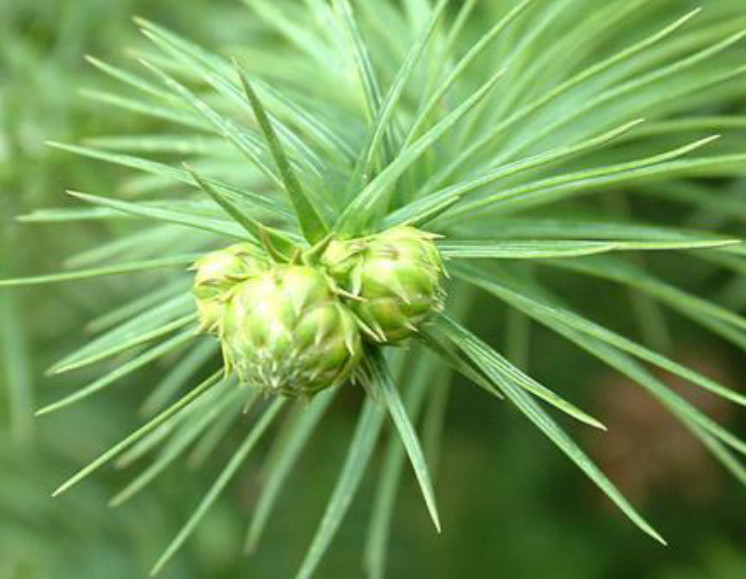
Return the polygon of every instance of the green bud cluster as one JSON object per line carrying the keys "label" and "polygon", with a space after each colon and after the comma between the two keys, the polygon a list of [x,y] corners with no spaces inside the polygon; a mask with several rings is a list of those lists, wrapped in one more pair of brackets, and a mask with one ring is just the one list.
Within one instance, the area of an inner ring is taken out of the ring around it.
{"label": "green bud cluster", "polygon": [[226,369],[234,372],[243,383],[273,394],[308,398],[355,375],[363,355],[363,338],[377,345],[396,344],[416,333],[433,315],[443,310],[444,294],[442,287],[444,272],[442,260],[434,242],[435,236],[409,227],[402,227],[360,239],[327,241],[305,253],[301,253],[290,263],[277,263],[263,250],[250,244],[239,244],[207,255],[195,264],[194,292],[203,330],[220,337]]}

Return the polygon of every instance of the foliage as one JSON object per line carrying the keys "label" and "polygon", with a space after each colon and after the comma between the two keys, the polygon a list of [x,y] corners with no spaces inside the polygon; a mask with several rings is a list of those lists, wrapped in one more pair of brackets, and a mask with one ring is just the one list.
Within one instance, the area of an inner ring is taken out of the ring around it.
{"label": "foliage", "polygon": [[[105,374],[40,411],[45,414],[92,396],[165,356],[180,359],[145,401],[149,420],[66,482],[57,492],[65,491],[118,456],[141,456],[157,447],[164,449],[115,501],[127,500],[187,451],[210,454],[232,430],[242,435],[210,490],[154,567],[159,571],[181,547],[263,438],[276,432],[248,541],[254,547],[302,450],[343,386],[308,404],[245,397],[222,372],[217,343],[194,333],[189,266],[196,257],[239,240],[257,244],[264,235],[283,245],[313,246],[330,233],[346,240],[408,224],[440,235],[438,246],[451,276],[447,313],[421,332],[412,349],[375,349],[364,359],[368,378],[359,418],[331,497],[297,577],[313,576],[368,468],[384,427],[394,432],[377,487],[365,560],[370,577],[381,577],[401,466],[409,458],[433,522],[439,528],[432,471],[425,464],[437,453],[437,430],[447,406],[443,384],[433,387],[433,378],[448,368],[513,405],[593,481],[641,531],[665,542],[552,415],[552,409],[603,430],[602,422],[525,372],[525,357],[534,326],[546,326],[644,388],[684,424],[742,482],[746,477],[739,455],[746,451],[745,442],[687,401],[649,369],[660,368],[734,404],[745,404],[745,395],[673,359],[668,350],[669,309],[742,349],[746,343],[746,324],[732,288],[712,299],[691,292],[689,280],[666,272],[682,253],[690,270],[741,284],[745,258],[736,222],[746,215],[742,196],[721,184],[739,183],[746,161],[739,135],[744,14],[740,0],[716,0],[700,11],[683,0],[648,2],[571,0],[501,3],[355,2],[344,0],[281,3],[247,0],[248,8],[263,23],[219,55],[151,21],[137,20],[151,46],[138,52],[140,67],[121,67],[92,58],[95,66],[124,85],[124,93],[94,92],[97,101],[152,119],[151,127],[135,135],[108,134],[56,148],[138,171],[112,196],[110,185],[70,195],[94,207],[38,209],[20,218],[27,223],[117,222],[117,238],[72,256],[70,272],[1,281],[7,287],[128,274],[151,284],[93,323],[101,334],[54,366],[58,374],[111,360]],[[476,291],[505,305],[516,323],[504,326],[516,348],[507,356],[466,327]],[[591,319],[578,299],[593,277],[623,285],[629,296],[617,299],[603,321]],[[239,426],[242,410],[252,417],[251,427]]]}

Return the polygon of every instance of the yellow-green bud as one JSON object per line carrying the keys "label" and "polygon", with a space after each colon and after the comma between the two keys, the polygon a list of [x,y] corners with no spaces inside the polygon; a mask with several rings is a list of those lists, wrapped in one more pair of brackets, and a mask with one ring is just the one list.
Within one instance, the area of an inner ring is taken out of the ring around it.
{"label": "yellow-green bud", "polygon": [[310,397],[322,390],[340,383],[352,376],[359,364],[362,354],[360,333],[353,315],[336,297],[326,276],[319,269],[301,265],[277,265],[239,284],[230,292],[220,333],[226,366],[237,373],[241,382],[268,392],[293,397]]}
{"label": "yellow-green bud", "polygon": [[225,307],[224,301],[231,289],[238,283],[271,267],[271,263],[263,252],[259,248],[247,243],[234,245],[208,254],[203,257],[194,264],[195,274],[193,291],[197,304],[202,330],[217,334]]}
{"label": "yellow-green bud", "polygon": [[340,288],[353,296],[349,301],[350,308],[354,311],[367,335],[374,342],[384,344],[396,343],[409,337],[434,315],[443,310],[445,294],[443,287],[444,268],[441,256],[434,242],[436,236],[410,227],[398,227],[370,237],[343,241],[332,241],[323,258],[324,266]]}

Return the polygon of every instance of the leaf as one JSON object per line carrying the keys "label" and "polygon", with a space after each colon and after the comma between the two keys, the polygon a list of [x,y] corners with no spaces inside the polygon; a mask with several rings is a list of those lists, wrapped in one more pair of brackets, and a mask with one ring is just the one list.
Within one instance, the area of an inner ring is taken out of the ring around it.
{"label": "leaf", "polygon": [[[109,506],[114,507],[120,506],[135,496],[144,489],[164,471],[213,423],[228,410],[231,405],[235,405],[240,402],[241,394],[245,394],[236,388],[230,392],[226,392],[224,397],[208,405],[178,432],[160,454],[134,479],[129,483],[123,489],[110,499]],[[251,400],[255,400],[257,396],[254,392]]]}
{"label": "leaf", "polygon": [[[245,414],[246,406],[250,402],[245,402],[243,406],[237,406],[229,407],[209,428],[202,438],[195,444],[193,449],[189,454],[186,461],[190,469],[198,469],[202,467],[207,460],[214,456],[217,448],[224,440],[231,427]],[[251,401],[251,406],[256,401]]]}
{"label": "leaf", "polygon": [[331,404],[337,391],[334,390],[320,395],[307,406],[297,406],[294,415],[290,420],[282,435],[276,442],[263,468],[264,478],[264,484],[255,507],[250,526],[247,533],[244,550],[248,553],[255,550],[282,489],[306,444]]}
{"label": "leaf", "polygon": [[549,263],[552,265],[624,284],[652,296],[680,312],[685,316],[694,315],[700,315],[705,319],[715,321],[723,321],[746,332],[746,319],[738,314],[709,301],[695,296],[661,280],[628,262],[607,258],[603,260],[583,260],[573,264]]}
{"label": "leaf", "polygon": [[138,441],[120,455],[114,463],[114,468],[120,470],[127,468],[145,456],[167,440],[169,436],[199,408],[204,408],[210,398],[206,396],[198,401],[187,410],[161,426]]}
{"label": "leaf", "polygon": [[674,392],[663,382],[652,375],[633,359],[620,351],[582,334],[559,325],[551,324],[552,328],[643,387],[688,426],[696,426],[740,453],[746,455],[746,443],[731,433],[699,410],[685,399]]}
{"label": "leaf", "polygon": [[586,239],[603,241],[648,242],[700,242],[726,243],[732,239],[720,234],[659,225],[653,225],[640,221],[611,221],[604,216],[592,220],[573,217],[564,217],[550,218],[539,216],[524,217],[512,216],[496,218],[483,228],[473,227],[464,228],[454,227],[454,236],[463,237],[500,240],[510,242],[521,240],[535,241],[546,239],[563,239],[567,240]]}
{"label": "leaf", "polygon": [[137,134],[135,135],[109,135],[87,138],[83,141],[84,145],[92,148],[134,153],[187,155],[221,157],[233,161],[238,161],[234,152],[227,145],[224,139],[210,136],[200,135],[172,134]]}
{"label": "leaf", "polygon": [[196,401],[176,417],[136,443],[120,456],[114,465],[119,470],[127,468],[155,449],[162,447],[159,456],[183,437],[193,424],[214,405],[222,403],[223,399],[232,397],[236,404],[228,405],[221,417],[242,415],[242,408],[244,404],[253,405],[254,398],[241,387],[235,375],[227,374],[224,380],[216,387]]}
{"label": "leaf", "polygon": [[[526,374],[494,350],[489,349],[489,363],[493,370],[511,379],[513,383],[555,407],[568,415],[585,424],[601,430],[607,430],[602,423],[556,393],[538,382]],[[424,329],[423,334],[427,344],[431,347],[439,342],[430,330]],[[499,385],[490,379],[487,384],[490,391],[499,390]],[[480,380],[477,384],[482,386],[484,381]]]}
{"label": "leaf", "polygon": [[80,94],[86,99],[137,114],[162,120],[195,130],[208,132],[212,131],[210,125],[188,110],[161,106],[145,101],[97,90],[83,89]]}
{"label": "leaf", "polygon": [[126,273],[141,272],[190,265],[201,256],[197,254],[174,256],[166,258],[119,264],[106,267],[32,277],[19,278],[0,280],[0,287],[25,286],[72,281],[85,280],[105,276],[117,275]]}
{"label": "leaf", "polygon": [[122,364],[110,372],[72,394],[42,408],[35,415],[40,416],[54,412],[80,401],[106,388],[116,381],[172,351],[182,346],[195,338],[196,327],[191,330],[180,334]]}
{"label": "leaf", "polygon": [[711,379],[685,367],[606,328],[590,321],[566,309],[553,306],[531,298],[509,288],[504,281],[486,277],[476,268],[459,265],[453,268],[455,275],[497,296],[530,315],[539,315],[547,319],[552,319],[619,349],[668,371],[719,396],[742,406],[746,406],[746,396],[734,391]]}
{"label": "leaf", "polygon": [[129,467],[149,453],[161,446],[169,447],[188,424],[194,421],[213,404],[221,400],[230,393],[238,389],[238,384],[234,376],[227,375],[221,383],[197,400],[182,412],[149,434],[138,441],[120,455],[114,464],[114,468],[121,470]]}
{"label": "leaf", "polygon": [[[676,74],[680,74],[696,65],[700,64],[724,51],[742,40],[746,35],[746,31],[742,30],[718,42],[682,59],[656,69],[649,73],[636,76],[626,82],[615,86],[586,101],[580,106],[575,108],[569,113],[548,124],[534,134],[516,150],[512,151],[506,155],[516,154],[529,145],[557,131],[562,127],[580,118],[588,112],[614,100],[624,96],[651,84],[662,81]],[[712,79],[688,86],[683,90],[683,94],[669,94],[663,86],[656,94],[656,101],[661,102],[685,95],[696,90],[700,90],[709,83],[719,84],[736,77],[746,72],[746,67],[729,67],[725,72]],[[639,111],[640,105],[635,105]]]}
{"label": "leaf", "polygon": [[314,32],[302,23],[295,22],[288,16],[287,11],[280,9],[277,3],[270,0],[242,0],[245,4],[254,11],[266,24],[279,32],[291,43],[304,51],[320,64],[327,64],[330,58],[329,48],[317,36]]}
{"label": "leaf", "polygon": [[373,508],[373,515],[367,540],[364,561],[370,579],[383,579],[385,575],[386,542],[388,538],[397,492],[404,469],[405,451],[401,444],[392,444],[388,447],[384,457]]}
{"label": "leaf", "polygon": [[[346,41],[345,54],[350,55],[353,59],[365,99],[366,113],[370,124],[378,115],[381,108],[382,96],[380,87],[368,49],[368,46],[362,36],[355,18],[353,10],[348,0],[333,0],[332,4],[341,23],[340,27],[346,33],[342,36]],[[387,155],[390,155],[393,149],[387,138]]]}
{"label": "leaf", "polygon": [[349,507],[368,465],[382,426],[384,417],[384,410],[371,399],[366,398],[353,439],[343,466],[338,477],[336,485],[318,529],[304,560],[295,579],[311,579]]}
{"label": "leaf", "polygon": [[286,399],[277,398],[264,413],[258,423],[253,426],[245,440],[233,454],[223,470],[193,513],[156,563],[151,571],[151,576],[158,574],[172,557],[186,541],[217,498],[240,468],[250,452],[271,424],[278,413],[286,403]]}
{"label": "leaf", "polygon": [[240,225],[245,229],[252,239],[257,240],[263,239],[265,235],[271,240],[273,246],[282,254],[289,257],[293,254],[295,247],[290,239],[282,232],[278,230],[264,226],[260,223],[242,212],[226,197],[214,188],[202,178],[189,166],[184,166],[192,175],[197,185],[204,191],[219,205]]}
{"label": "leaf", "polygon": [[[449,212],[445,219],[451,221],[462,219],[464,215],[488,210],[511,199],[524,200],[531,203],[542,196],[551,198],[552,200],[566,198],[568,194],[583,190],[599,188],[603,185],[620,185],[630,180],[651,176],[664,170],[671,171],[672,167],[681,168],[682,164],[677,165],[671,161],[718,140],[717,135],[695,141],[684,146],[659,154],[619,164],[578,171],[544,179],[515,187],[465,203]],[[686,161],[682,163],[687,169],[691,167],[694,161]],[[714,165],[718,162],[714,159],[706,159]]]}
{"label": "leaf", "polygon": [[21,223],[56,223],[77,222],[97,220],[105,220],[125,218],[131,216],[104,208],[87,208],[56,208],[38,209],[27,214],[18,216],[16,220]]}
{"label": "leaf", "polygon": [[53,371],[57,374],[61,374],[82,368],[93,364],[154,340],[160,338],[197,321],[197,314],[190,314],[181,317],[154,330],[150,330],[128,340],[120,343],[107,349],[103,349],[89,356],[67,364],[55,367]]}
{"label": "leaf", "polygon": [[477,4],[477,0],[464,0],[453,18],[444,41],[444,46],[442,50],[443,55],[453,54],[456,48],[456,44],[464,30],[465,26],[470,23],[470,19]]}
{"label": "leaf", "polygon": [[168,74],[147,60],[140,59],[141,63],[155,74],[159,76],[171,90],[194,108],[209,121],[218,132],[230,142],[253,163],[256,168],[271,182],[279,187],[283,187],[283,182],[275,173],[264,160],[267,151],[266,147],[253,132],[239,125],[222,115],[185,86],[177,81]]}
{"label": "leaf", "polygon": [[[613,175],[596,177],[560,186],[535,191],[530,195],[514,196],[515,190],[510,193],[510,199],[497,199],[493,208],[505,213],[519,211],[570,198],[585,191],[599,191],[609,187],[618,187],[637,181],[641,181],[680,176],[727,176],[742,171],[746,163],[746,155],[738,154],[698,158],[662,163]],[[730,169],[730,166],[738,166],[738,170]]]}
{"label": "leaf", "polygon": [[505,324],[505,344],[506,357],[520,369],[525,372],[528,372],[529,361],[531,350],[531,328],[530,319],[521,312],[514,309],[510,309],[507,314],[507,318]]}
{"label": "leaf", "polygon": [[61,367],[73,366],[82,361],[100,354],[134,339],[138,339],[144,332],[154,331],[180,317],[193,313],[194,309],[193,299],[190,294],[181,291],[176,295],[172,295],[152,303],[138,313],[134,313],[124,319],[118,326],[95,339],[89,341],[79,348],[69,353],[50,367],[47,373],[57,373]]}
{"label": "leaf", "polygon": [[[491,350],[491,363],[500,371],[510,376],[518,385],[576,419],[595,428],[606,430],[605,426],[600,422],[560,396],[525,374],[510,362],[493,350]],[[446,345],[436,333],[425,327],[418,335],[418,339],[438,357],[447,363],[451,368],[476,384],[487,392],[500,399],[504,398],[500,390],[491,380],[478,370],[472,367],[472,362],[468,360],[463,360]],[[458,294],[459,299],[451,308],[452,314],[456,314],[462,311],[466,311],[465,303],[474,299],[470,293],[464,292]]]}
{"label": "leaf", "polygon": [[417,334],[417,339],[421,341],[423,345],[429,349],[438,357],[451,368],[458,373],[480,387],[487,392],[501,400],[505,397],[492,385],[490,381],[469,364],[441,342],[435,334],[426,330]]}
{"label": "leaf", "polygon": [[[170,180],[193,185],[193,179],[189,172],[183,169],[133,156],[108,152],[86,147],[50,142],[49,145],[62,150],[135,169],[148,173],[164,177]],[[274,198],[241,190],[222,182],[212,179],[205,179],[211,186],[233,199],[250,205],[273,216],[284,218],[293,217],[283,203]]]}
{"label": "leaf", "polygon": [[[489,241],[483,242],[450,240],[438,242],[438,247],[443,256],[448,259],[509,259],[513,260],[570,258],[611,252],[628,251],[676,250],[724,247],[733,244],[739,244],[740,240],[716,240],[708,239],[685,241],[611,241],[607,242],[587,240],[558,240],[536,241]],[[589,263],[584,260],[582,264]]]}
{"label": "leaf", "polygon": [[[406,84],[410,81],[436,30],[447,4],[447,0],[439,0],[427,24],[419,35],[414,45],[411,49],[405,61],[399,70],[378,112],[370,139],[361,158],[362,175],[371,175],[373,171],[373,163],[379,146],[389,131],[389,126]],[[392,137],[388,138],[393,141]]]}
{"label": "leaf", "polygon": [[667,183],[658,183],[642,186],[630,192],[653,199],[661,199],[678,204],[693,205],[697,208],[725,216],[729,219],[735,219],[741,221],[746,221],[746,203],[739,197],[720,193],[716,188],[707,186],[691,181],[685,182],[677,181],[674,186]]}
{"label": "leaf", "polygon": [[65,482],[51,496],[57,496],[63,493],[106,464],[123,451],[139,440],[165,423],[185,408],[220,381],[223,377],[223,369],[212,375],[164,411],[98,457]]}
{"label": "leaf", "polygon": [[618,138],[642,123],[642,118],[627,123],[613,130],[577,143],[557,148],[505,165],[497,167],[479,175],[459,182],[444,189],[430,193],[396,210],[386,218],[386,224],[391,227],[405,223],[423,223],[434,218],[433,213],[439,213],[438,208],[449,207],[471,192],[506,178],[593,150]]}
{"label": "leaf", "polygon": [[[386,543],[389,533],[396,498],[405,462],[405,449],[400,438],[392,433],[386,449],[373,503],[373,512],[367,538],[364,558],[365,566],[370,578],[382,578],[384,574]],[[443,380],[449,377],[447,373],[440,372],[438,379],[434,376],[439,370],[437,357],[424,355],[424,351],[420,349],[407,361],[407,373],[410,384],[405,396],[406,412],[416,421],[421,412],[426,396],[430,396],[434,381],[439,386],[443,386]]]}
{"label": "leaf", "polygon": [[463,151],[439,173],[436,183],[441,183],[454,173],[458,168],[471,159],[511,127],[516,125],[555,100],[564,94],[612,68],[629,60],[638,54],[656,45],[677,30],[701,10],[697,9],[692,11],[668,26],[659,31],[597,63],[591,65],[565,81],[558,84],[548,92],[543,93],[537,98],[527,104],[491,129],[483,136],[475,141]]}
{"label": "leaf", "polygon": [[181,228],[166,224],[159,224],[145,229],[139,229],[132,234],[114,238],[110,241],[101,243],[85,249],[66,258],[63,265],[67,269],[76,269],[111,263],[111,261],[142,259],[146,259],[161,255],[162,248],[178,243],[184,252],[202,248],[211,239],[207,236],[196,235],[185,240]]}
{"label": "leaf", "polygon": [[256,168],[271,182],[277,186],[282,188],[282,181],[266,163],[263,158],[265,148],[258,138],[245,128],[238,125],[218,112],[184,85],[146,59],[139,59],[142,64],[161,79],[172,91],[207,119],[220,134],[228,140],[253,163]]}
{"label": "leaf", "polygon": [[418,481],[422,494],[434,525],[440,534],[441,528],[434,491],[429,472],[415,429],[411,422],[400,396],[387,367],[379,354],[371,360],[370,366],[374,384],[378,389],[399,434],[402,443],[406,450]]}
{"label": "leaf", "polygon": [[463,103],[438,123],[429,131],[404,151],[360,193],[355,197],[342,214],[335,226],[335,230],[345,233],[356,233],[355,229],[364,216],[374,214],[377,204],[381,203],[383,195],[393,186],[397,179],[449,130],[481,101],[491,90],[504,74],[505,70],[501,69],[489,79]]}
{"label": "leaf", "polygon": [[[746,454],[746,443],[728,431],[703,413],[657,378],[631,357],[618,349],[559,322],[530,312],[524,309],[525,313],[538,322],[558,333],[640,385],[678,417],[687,427],[702,430],[742,454]],[[528,295],[550,301],[555,305],[562,307],[544,291],[521,283],[521,290]]]}
{"label": "leaf", "polygon": [[[146,36],[167,54],[174,57],[190,71],[195,73],[223,96],[242,107],[250,108],[241,91],[227,77],[230,66],[220,58],[207,52],[196,45],[148,21],[138,18],[137,22]],[[276,125],[280,135],[292,149],[293,154],[303,165],[306,169],[318,175],[322,162],[318,155],[291,131],[285,124],[275,117],[271,122]],[[289,113],[293,118],[308,128],[310,115],[303,113],[300,108],[276,91],[263,90],[265,95],[269,94],[273,105],[280,105],[285,113]],[[318,130],[318,123],[310,123],[311,127]],[[311,131],[314,136],[318,135],[318,131]],[[261,86],[266,90],[266,85]]]}
{"label": "leaf", "polygon": [[[247,237],[244,229],[229,221],[214,219],[206,216],[200,211],[193,211],[179,202],[173,203],[158,204],[136,203],[71,191],[67,191],[68,194],[85,202],[102,206],[126,215],[156,221],[175,224],[204,231],[215,233],[221,236],[244,241]],[[59,213],[53,213],[51,220],[56,221],[55,217]],[[40,218],[36,216],[35,221]]]}
{"label": "leaf", "polygon": [[219,342],[206,340],[196,344],[194,348],[178,361],[174,366],[152,390],[141,406],[141,413],[147,416],[154,413],[166,405],[169,399],[186,385],[204,364],[219,353]]}
{"label": "leaf", "polygon": [[417,116],[404,142],[403,149],[409,148],[434,112],[445,95],[464,74],[468,67],[489,48],[492,44],[507,28],[534,0],[523,0],[504,16],[487,32],[470,49],[458,62],[446,78],[439,85],[437,90],[428,100]]}
{"label": "leaf", "polygon": [[695,436],[706,446],[717,460],[742,484],[746,487],[746,468],[731,451],[716,439],[694,425],[690,425],[690,429]]}
{"label": "leaf", "polygon": [[133,87],[145,93],[163,100],[175,103],[179,101],[168,92],[149,82],[140,76],[132,72],[110,64],[90,55],[85,55],[85,59],[91,64],[102,72],[115,79],[123,83]]}
{"label": "leaf", "polygon": [[158,288],[125,304],[119,307],[115,307],[98,317],[94,318],[86,324],[86,331],[95,334],[109,329],[117,325],[125,322],[164,301],[182,295],[190,286],[187,280],[177,280],[177,283],[163,284]]}
{"label": "leaf", "polygon": [[311,200],[305,192],[292,169],[283,148],[276,135],[271,122],[262,104],[242,70],[236,65],[237,72],[256,119],[272,154],[283,181],[285,190],[295,210],[296,217],[305,236],[309,243],[313,244],[324,238],[328,233],[328,227]]}
{"label": "leaf", "polygon": [[489,357],[489,348],[467,330],[451,319],[444,316],[443,321],[444,330],[454,345],[458,347],[498,384],[503,392],[517,407],[611,499],[630,520],[644,532],[665,546],[665,541],[621,494],[618,490],[561,428],[520,388],[509,378],[495,369],[486,361]]}

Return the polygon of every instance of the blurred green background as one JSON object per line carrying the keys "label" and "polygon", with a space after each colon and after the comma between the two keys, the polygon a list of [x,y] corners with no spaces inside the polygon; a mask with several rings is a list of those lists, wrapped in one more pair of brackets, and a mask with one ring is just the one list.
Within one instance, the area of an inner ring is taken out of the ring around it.
{"label": "blurred green background", "polygon": [[[455,385],[437,477],[444,535],[434,535],[409,473],[400,496],[391,545],[389,577],[552,579],[616,578],[695,579],[746,578],[746,494],[672,419],[635,389],[556,337],[537,330],[532,372],[607,421],[609,434],[586,433],[568,424],[626,493],[648,514],[672,543],[667,550],[648,540],[614,511],[576,469],[507,405],[484,404],[485,394],[460,382]],[[66,497],[52,500],[48,494],[60,481],[136,425],[137,403],[163,367],[142,371],[111,394],[49,418],[33,421],[29,415],[38,402],[28,395],[12,413],[7,388],[24,384],[41,400],[51,399],[56,389],[82,377],[44,378],[44,369],[84,338],[84,324],[123,294],[122,280],[109,280],[90,293],[85,282],[0,294],[0,334],[14,364],[0,371],[0,441],[0,579],[129,579],[146,576],[151,564],[204,492],[224,456],[215,456],[199,471],[179,464],[129,505],[112,511],[106,503],[130,476],[107,469]],[[93,133],[137,132],[145,121],[123,112],[115,115],[80,95],[80,89],[101,87],[105,81],[84,62],[83,54],[119,58],[140,43],[130,17],[139,14],[215,47],[237,43],[253,25],[243,5],[231,0],[0,0],[0,272],[3,276],[51,271],[72,251],[96,244],[107,232],[100,223],[71,227],[16,225],[12,218],[35,207],[63,205],[65,188],[104,193],[112,191],[121,174],[117,169],[72,158],[44,146],[45,139],[73,142]],[[334,481],[354,420],[355,393],[341,399],[308,449],[258,553],[243,557],[240,548],[256,490],[256,463],[251,463],[163,576],[177,578],[290,577],[308,544]],[[374,476],[368,479],[318,576],[347,578],[362,576],[361,555]],[[739,387],[746,360],[727,345],[684,326],[675,328],[679,358],[719,376],[724,383]],[[614,297],[587,284],[581,299],[600,320]],[[475,330],[501,344],[502,311],[472,321]],[[711,399],[697,400],[715,416],[738,430],[737,417]],[[684,262],[668,265],[691,274]]]}

